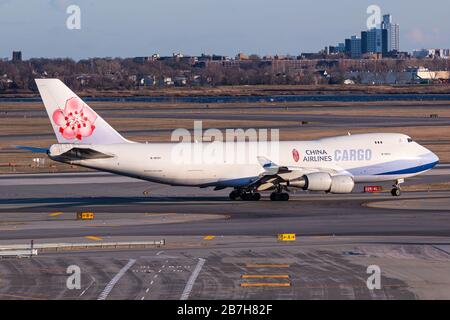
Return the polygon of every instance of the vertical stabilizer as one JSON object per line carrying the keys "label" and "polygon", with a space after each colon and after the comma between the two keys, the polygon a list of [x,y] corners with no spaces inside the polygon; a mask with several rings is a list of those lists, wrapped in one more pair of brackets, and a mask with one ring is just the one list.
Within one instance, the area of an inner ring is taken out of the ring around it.
{"label": "vertical stabilizer", "polygon": [[61,81],[58,79],[35,79],[36,83],[56,136],[59,143],[86,144],[114,144],[131,142],[124,138],[115,130],[92,109],[85,103]]}

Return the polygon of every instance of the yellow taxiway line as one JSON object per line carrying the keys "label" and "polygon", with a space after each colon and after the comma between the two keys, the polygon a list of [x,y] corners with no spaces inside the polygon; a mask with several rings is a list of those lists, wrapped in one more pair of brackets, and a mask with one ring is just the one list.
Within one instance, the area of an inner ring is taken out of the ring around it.
{"label": "yellow taxiway line", "polygon": [[95,241],[101,241],[102,239],[101,237],[93,236],[85,236],[84,238]]}
{"label": "yellow taxiway line", "polygon": [[47,215],[50,217],[54,217],[59,216],[63,214],[63,212],[54,212]]}

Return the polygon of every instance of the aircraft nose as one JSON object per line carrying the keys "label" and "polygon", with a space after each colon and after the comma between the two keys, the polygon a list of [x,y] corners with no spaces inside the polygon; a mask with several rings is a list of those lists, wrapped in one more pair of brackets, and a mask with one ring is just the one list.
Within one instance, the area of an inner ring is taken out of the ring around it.
{"label": "aircraft nose", "polygon": [[431,153],[431,157],[432,161],[434,164],[435,167],[439,162],[440,160],[439,158],[435,153],[431,152],[429,153]]}
{"label": "aircraft nose", "polygon": [[439,162],[440,160],[438,156],[434,153],[432,151],[428,150],[429,152],[426,156],[426,161],[431,167],[432,168],[436,166]]}

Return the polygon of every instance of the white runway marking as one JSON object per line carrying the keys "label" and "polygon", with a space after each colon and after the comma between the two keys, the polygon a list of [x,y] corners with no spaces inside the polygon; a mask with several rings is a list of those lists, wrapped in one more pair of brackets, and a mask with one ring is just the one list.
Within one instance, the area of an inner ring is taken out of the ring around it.
{"label": "white runway marking", "polygon": [[193,286],[197,278],[200,273],[203,266],[206,260],[201,258],[200,257],[196,267],[192,273],[181,296],[180,300],[187,300],[193,288]]}
{"label": "white runway marking", "polygon": [[79,296],[79,297],[83,296],[86,292],[92,285],[94,282],[95,284],[95,278],[92,276],[90,276],[92,280],[88,287],[84,290],[82,292]]}
{"label": "white runway marking", "polygon": [[115,285],[121,278],[126,272],[129,268],[133,266],[136,261],[135,259],[130,259],[128,263],[120,270],[108,284],[99,296],[97,300],[105,300]]}

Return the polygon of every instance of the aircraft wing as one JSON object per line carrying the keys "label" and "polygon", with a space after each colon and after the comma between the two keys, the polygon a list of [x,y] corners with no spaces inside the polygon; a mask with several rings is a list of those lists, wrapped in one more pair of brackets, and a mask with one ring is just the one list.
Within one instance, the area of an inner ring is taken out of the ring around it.
{"label": "aircraft wing", "polygon": [[108,154],[89,148],[84,148],[74,147],[60,154],[55,155],[49,154],[53,159],[57,159],[64,162],[76,161],[85,160],[98,159],[102,159],[111,158],[115,156]]}
{"label": "aircraft wing", "polygon": [[337,168],[310,168],[300,167],[280,166],[268,159],[264,157],[259,156],[258,161],[264,170],[257,179],[247,186],[247,188],[254,189],[261,191],[268,190],[272,188],[276,185],[282,183],[286,183],[295,179],[301,178],[303,175],[316,172],[325,172],[331,175],[335,175],[339,173],[343,173],[344,170]]}

